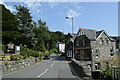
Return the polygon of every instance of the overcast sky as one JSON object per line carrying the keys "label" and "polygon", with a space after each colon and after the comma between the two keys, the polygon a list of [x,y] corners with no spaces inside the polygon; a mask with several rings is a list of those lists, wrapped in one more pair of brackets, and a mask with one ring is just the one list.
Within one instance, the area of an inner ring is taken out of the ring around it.
{"label": "overcast sky", "polygon": [[118,3],[116,2],[0,2],[1,3],[2,3],[12,12],[16,11],[15,9],[15,5],[21,5],[25,6],[29,8],[32,14],[33,18],[34,21],[37,22],[37,20],[42,19],[42,21],[46,21],[47,25],[51,31],[60,31],[65,33],[72,32],[71,21],[71,19],[67,19],[64,17],[69,16],[73,16],[74,18],[74,31],[77,32],[79,28],[86,28],[91,29],[102,30],[104,29],[107,33],[109,35],[113,36],[118,35]]}

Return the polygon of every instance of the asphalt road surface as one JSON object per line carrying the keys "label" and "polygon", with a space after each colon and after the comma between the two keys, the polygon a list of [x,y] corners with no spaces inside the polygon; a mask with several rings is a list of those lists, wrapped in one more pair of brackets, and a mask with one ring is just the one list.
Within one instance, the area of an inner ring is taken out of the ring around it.
{"label": "asphalt road surface", "polygon": [[44,60],[39,62],[39,63],[32,66],[18,71],[3,75],[3,78],[71,78],[78,79],[75,74],[70,65],[69,66],[69,62],[63,57],[59,55],[51,55],[50,58],[50,60]]}

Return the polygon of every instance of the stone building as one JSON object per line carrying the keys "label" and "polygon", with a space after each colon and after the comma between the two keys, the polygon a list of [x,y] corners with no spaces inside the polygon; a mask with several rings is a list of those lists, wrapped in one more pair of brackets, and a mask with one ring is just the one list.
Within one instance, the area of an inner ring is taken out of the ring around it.
{"label": "stone building", "polygon": [[81,63],[85,68],[93,71],[96,70],[104,70],[106,66],[107,65],[111,66],[113,63],[113,57],[114,57],[116,53],[115,40],[108,36],[104,30],[99,31],[90,29],[86,29],[80,28],[77,34],[77,36],[74,41],[75,44],[74,48],[75,46],[75,59],[81,61]]}
{"label": "stone building", "polygon": [[116,44],[114,39],[107,35],[107,34],[104,30],[96,31],[98,30],[86,29],[80,28],[77,34],[76,35],[75,34],[73,39],[73,36],[73,35],[69,33],[68,36],[69,36],[65,43],[65,52],[67,57],[71,57],[72,59],[73,55],[73,40],[74,42],[74,57],[78,62],[79,60],[80,65],[85,69],[90,72],[92,71],[101,70],[105,70],[106,67],[112,66],[113,62],[114,63],[113,59],[116,55]]}

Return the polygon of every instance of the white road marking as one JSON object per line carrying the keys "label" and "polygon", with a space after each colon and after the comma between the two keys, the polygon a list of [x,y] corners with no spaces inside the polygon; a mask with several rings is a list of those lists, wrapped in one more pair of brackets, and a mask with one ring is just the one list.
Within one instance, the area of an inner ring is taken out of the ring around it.
{"label": "white road marking", "polygon": [[50,67],[52,67],[54,65],[52,64]]}
{"label": "white road marking", "polygon": [[50,69],[48,69],[45,71],[36,78],[39,78],[40,77],[48,71]]}
{"label": "white road marking", "polygon": [[[49,67],[48,69],[38,76],[37,78],[39,78],[49,70]],[[52,63],[50,67],[52,67],[55,62],[55,60],[53,64]]]}

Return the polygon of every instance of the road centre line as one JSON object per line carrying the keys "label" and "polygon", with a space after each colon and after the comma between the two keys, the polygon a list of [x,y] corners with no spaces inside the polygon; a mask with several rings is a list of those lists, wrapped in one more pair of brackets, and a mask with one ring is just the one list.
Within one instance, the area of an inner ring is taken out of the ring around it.
{"label": "road centre line", "polygon": [[52,67],[54,63],[50,66],[51,67]]}
{"label": "road centre line", "polygon": [[45,70],[42,74],[41,74],[36,78],[39,78],[40,77],[48,71],[50,69]]}
{"label": "road centre line", "polygon": [[[43,73],[36,77],[39,78],[46,73],[49,69],[48,67],[48,69],[43,72]],[[54,66],[52,65],[56,62],[54,60],[54,63],[53,63],[52,63],[50,67]]]}

